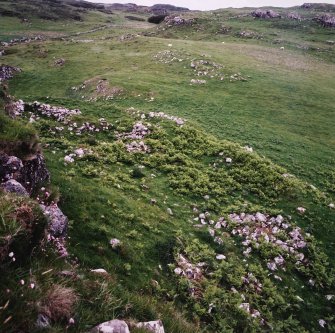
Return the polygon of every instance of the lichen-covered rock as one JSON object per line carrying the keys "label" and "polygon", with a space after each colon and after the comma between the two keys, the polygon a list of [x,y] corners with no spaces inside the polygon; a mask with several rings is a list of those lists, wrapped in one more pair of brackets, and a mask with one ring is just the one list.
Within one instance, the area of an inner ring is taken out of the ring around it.
{"label": "lichen-covered rock", "polygon": [[23,162],[23,167],[21,170],[19,179],[17,179],[30,193],[37,189],[45,183],[49,183],[50,179],[50,174],[47,169],[46,164],[44,158],[42,154],[38,153],[33,158]]}
{"label": "lichen-covered rock", "polygon": [[1,188],[6,192],[13,193],[15,193],[22,196],[29,196],[28,192],[27,191],[20,183],[13,179],[11,179],[1,184]]}
{"label": "lichen-covered rock", "polygon": [[164,327],[161,320],[156,320],[158,321],[143,322],[137,323],[136,326],[138,328],[145,328],[148,332],[159,333],[165,333],[164,328]]}
{"label": "lichen-covered rock", "polygon": [[4,154],[0,154],[0,179],[1,181],[5,181],[11,179],[15,179],[17,174],[20,172],[23,167],[23,163],[22,163],[21,159],[18,158],[14,156],[7,156],[9,155],[2,153]]}
{"label": "lichen-covered rock", "polygon": [[56,237],[62,237],[66,235],[67,228],[68,224],[68,219],[63,213],[57,205],[58,204],[54,204],[54,205],[47,206],[41,205],[40,206],[49,224],[49,228],[51,236]]}
{"label": "lichen-covered rock", "polygon": [[127,326],[126,322],[119,320],[112,320],[100,324],[93,328],[90,332],[93,333],[130,333],[128,325]]}

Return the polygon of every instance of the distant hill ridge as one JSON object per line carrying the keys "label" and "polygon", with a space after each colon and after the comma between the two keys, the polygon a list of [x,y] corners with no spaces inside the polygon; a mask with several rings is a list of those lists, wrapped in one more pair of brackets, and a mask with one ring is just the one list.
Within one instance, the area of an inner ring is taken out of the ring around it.
{"label": "distant hill ridge", "polygon": [[119,3],[114,3],[110,4],[106,4],[105,7],[111,10],[118,10],[130,12],[148,12],[156,14],[166,14],[170,12],[182,12],[189,11],[189,9],[184,7],[179,7],[168,4],[156,4],[152,6],[140,6],[134,3],[121,4]]}

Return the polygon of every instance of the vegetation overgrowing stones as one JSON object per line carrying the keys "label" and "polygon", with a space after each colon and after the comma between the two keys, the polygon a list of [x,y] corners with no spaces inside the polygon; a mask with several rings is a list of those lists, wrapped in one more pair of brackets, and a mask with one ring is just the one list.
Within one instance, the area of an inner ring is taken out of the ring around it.
{"label": "vegetation overgrowing stones", "polygon": [[[60,20],[47,25],[52,30],[68,34],[69,38],[35,40],[6,44],[2,81],[12,80],[2,86],[0,121],[0,330],[7,332],[32,332],[41,330],[77,332],[118,329],[139,333],[145,329],[161,332],[313,332],[334,330],[335,289],[333,248],[334,226],[334,173],[331,167],[334,157],[329,145],[332,140],[330,126],[333,85],[331,48],[328,55],[316,55],[313,60],[296,48],[303,24],[314,31],[315,41],[307,45],[317,45],[327,38],[327,30],[314,21],[299,17],[310,15],[305,7],[292,10],[256,11],[259,18],[272,18],[267,20],[256,20],[244,9],[198,13],[167,7],[140,8],[131,4],[108,7],[91,7],[82,1],[71,5],[71,16],[80,7],[80,22],[65,21],[57,4],[50,14]],[[144,21],[152,14],[165,16],[160,24],[153,27]],[[84,30],[92,42],[83,44],[76,39]],[[281,51],[273,40],[283,37],[278,31],[286,31]],[[5,36],[13,29],[11,18],[7,16]],[[106,20],[122,25],[111,30],[105,27]],[[34,57],[41,48],[48,49],[41,57]],[[31,30],[38,28],[33,15]],[[124,24],[129,28],[129,36],[124,34]],[[181,10],[183,17],[171,12]],[[311,61],[315,68],[304,67]]]}

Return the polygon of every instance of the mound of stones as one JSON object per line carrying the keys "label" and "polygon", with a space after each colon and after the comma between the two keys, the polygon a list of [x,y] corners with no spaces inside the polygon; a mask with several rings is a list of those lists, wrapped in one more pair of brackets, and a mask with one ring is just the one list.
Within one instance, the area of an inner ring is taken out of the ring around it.
{"label": "mound of stones", "polygon": [[183,18],[180,16],[167,16],[164,18],[164,22],[170,27],[174,26],[178,26],[193,25],[196,21],[196,19],[195,18],[187,19]]}
{"label": "mound of stones", "polygon": [[7,65],[1,65],[0,68],[0,82],[3,81],[13,78],[13,76],[17,73],[22,71],[20,68]]}
{"label": "mound of stones", "polygon": [[256,18],[268,19],[279,18],[282,16],[276,12],[272,10],[267,10],[257,9],[251,13],[252,16]]}

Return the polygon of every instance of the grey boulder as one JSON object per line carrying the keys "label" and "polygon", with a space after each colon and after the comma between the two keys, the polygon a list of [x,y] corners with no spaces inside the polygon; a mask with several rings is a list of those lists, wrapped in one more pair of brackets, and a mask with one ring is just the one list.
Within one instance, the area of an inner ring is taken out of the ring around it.
{"label": "grey boulder", "polygon": [[15,193],[22,196],[29,196],[28,192],[26,190],[20,183],[13,179],[11,179],[1,184],[1,188],[6,192],[13,193]]}
{"label": "grey boulder", "polygon": [[9,156],[6,154],[0,154],[0,180],[4,181],[10,179],[15,178],[15,175],[20,172],[23,166],[22,160],[14,156]]}

